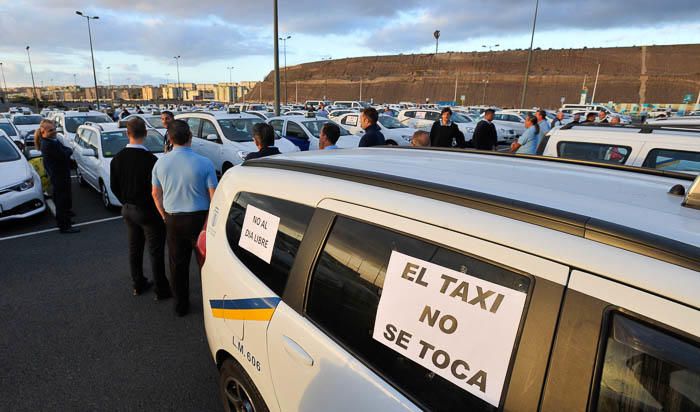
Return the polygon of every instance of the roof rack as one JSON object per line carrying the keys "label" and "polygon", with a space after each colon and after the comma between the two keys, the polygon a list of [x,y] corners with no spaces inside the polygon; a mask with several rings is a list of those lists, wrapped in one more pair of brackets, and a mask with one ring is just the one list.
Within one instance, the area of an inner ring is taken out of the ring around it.
{"label": "roof rack", "polygon": [[700,133],[700,126],[691,125],[678,127],[661,126],[644,124],[642,125],[614,125],[603,123],[569,123],[559,128],[562,130],[568,130],[579,127],[625,129],[639,129],[639,134],[650,134],[656,131],[669,131],[692,132]]}

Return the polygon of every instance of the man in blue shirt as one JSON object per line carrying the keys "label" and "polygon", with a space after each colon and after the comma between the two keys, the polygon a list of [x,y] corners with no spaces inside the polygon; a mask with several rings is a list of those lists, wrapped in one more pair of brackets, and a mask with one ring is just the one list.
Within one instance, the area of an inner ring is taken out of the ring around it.
{"label": "man in blue shirt", "polygon": [[178,316],[185,316],[189,310],[189,268],[192,252],[199,234],[205,224],[210,203],[217,185],[217,179],[214,167],[210,160],[193,152],[191,148],[192,135],[187,123],[181,120],[173,120],[168,127],[168,135],[173,145],[173,150],[158,160],[153,168],[152,177],[152,195],[156,206],[166,225],[166,240],[168,247],[172,289],[175,295],[175,309]]}
{"label": "man in blue shirt", "polygon": [[329,150],[338,149],[337,142],[340,136],[340,131],[339,127],[335,124],[331,123],[325,123],[322,128],[320,132],[319,143],[319,150]]}
{"label": "man in blue shirt", "polygon": [[540,109],[535,112],[535,116],[539,127],[538,141],[542,141],[547,133],[549,132],[551,128],[547,120],[547,114],[545,110]]}

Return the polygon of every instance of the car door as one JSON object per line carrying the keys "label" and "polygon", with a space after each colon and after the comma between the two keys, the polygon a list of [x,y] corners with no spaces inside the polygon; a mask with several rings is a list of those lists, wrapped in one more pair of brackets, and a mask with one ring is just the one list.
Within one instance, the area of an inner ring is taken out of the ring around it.
{"label": "car door", "polygon": [[205,156],[205,147],[201,138],[200,139],[200,134],[202,119],[197,117],[187,117],[185,119],[189,127],[192,134],[192,144],[191,146],[193,151],[201,155]]}
{"label": "car door", "polygon": [[[421,409],[487,411],[503,410],[537,411],[558,311],[568,274],[566,266],[480,239],[374,209],[328,199],[320,202],[300,248],[282,302],[278,305],[268,329],[267,344],[272,377],[281,410],[392,411]],[[448,287],[436,278],[447,273],[457,287]],[[508,300],[508,308],[500,315],[490,316],[500,310],[495,300]],[[476,319],[481,316],[493,326],[480,328]],[[491,380],[488,387],[479,379],[487,370]],[[454,303],[465,304],[458,312],[448,308]],[[461,297],[454,301],[444,298],[447,294]],[[461,319],[446,320],[449,312]],[[425,268],[431,268],[428,277],[422,278]],[[475,282],[467,292],[466,280]],[[509,297],[498,298],[495,289]],[[435,310],[444,310],[443,321]],[[420,318],[431,320],[421,326]]]}
{"label": "car door", "polygon": [[[609,277],[598,276],[584,271],[573,270],[562,310],[542,404],[543,411],[700,411],[700,312],[698,308],[614,281]],[[670,265],[660,271],[668,279],[683,282],[697,277],[697,272]]]}
{"label": "car door", "polygon": [[90,184],[99,189],[99,179],[101,162],[99,158],[100,154],[100,149],[99,134],[93,130],[89,129],[85,129],[84,135],[87,139],[87,148],[94,150],[94,156],[83,156],[86,174],[86,179]]}
{"label": "car door", "polygon": [[306,133],[303,129],[297,122],[291,120],[287,120],[285,127],[285,133],[284,137],[296,145],[302,151],[308,151],[310,146],[309,138]]}
{"label": "car door", "polygon": [[273,119],[275,120],[270,120],[269,123],[273,128],[278,135],[280,136],[284,136],[284,120],[282,119]]}
{"label": "car door", "polygon": [[359,125],[359,114],[350,113],[352,114],[347,114],[341,119],[340,124],[348,131],[353,134],[359,134],[363,132],[362,128]]}

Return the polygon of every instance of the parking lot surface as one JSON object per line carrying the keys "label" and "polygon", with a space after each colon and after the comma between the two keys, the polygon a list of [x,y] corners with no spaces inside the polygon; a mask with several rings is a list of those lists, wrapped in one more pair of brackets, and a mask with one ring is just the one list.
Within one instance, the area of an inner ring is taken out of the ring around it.
{"label": "parking lot surface", "polygon": [[[192,313],[182,319],[175,316],[172,301],[155,303],[152,292],[135,298],[131,293],[125,228],[116,211],[108,211],[101,205],[99,195],[91,189],[74,186],[75,220],[83,232],[72,235],[61,235],[56,231],[40,232],[55,227],[50,212],[35,219],[0,226],[0,383],[0,410],[165,410],[198,411],[221,410],[216,386],[217,373],[209,354],[203,327],[199,271],[193,262],[191,270]],[[146,277],[152,278],[147,256],[145,262]]]}

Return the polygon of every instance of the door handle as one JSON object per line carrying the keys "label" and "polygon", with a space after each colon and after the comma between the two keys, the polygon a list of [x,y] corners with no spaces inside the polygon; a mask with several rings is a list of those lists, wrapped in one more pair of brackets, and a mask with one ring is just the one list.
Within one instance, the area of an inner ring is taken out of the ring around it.
{"label": "door handle", "polygon": [[313,358],[298,344],[293,340],[287,336],[283,336],[283,342],[285,350],[290,356],[302,364],[308,366],[313,366],[314,362]]}

